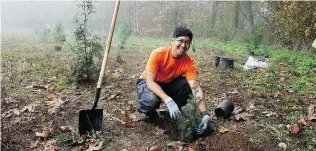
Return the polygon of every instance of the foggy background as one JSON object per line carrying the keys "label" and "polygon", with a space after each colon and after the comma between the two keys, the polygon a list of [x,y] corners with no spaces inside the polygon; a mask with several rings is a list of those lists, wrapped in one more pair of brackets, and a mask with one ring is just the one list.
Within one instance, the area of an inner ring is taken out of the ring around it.
{"label": "foggy background", "polygon": [[[133,25],[133,32],[153,36],[169,36],[175,26],[182,25],[187,26],[194,29],[194,26],[202,26],[206,28],[211,25],[212,14],[214,14],[214,2],[210,1],[139,1],[121,1],[116,25],[124,23]],[[13,2],[9,1],[3,1],[1,4],[1,26],[2,30],[10,28],[43,28],[45,24],[49,24],[52,28],[56,22],[61,21],[66,30],[72,30],[75,26],[73,22],[73,19],[79,8],[75,5],[79,3],[78,1],[17,1]],[[107,31],[110,26],[114,9],[115,1],[93,1],[95,13],[90,16],[88,23],[89,28],[99,31]],[[235,6],[228,3],[217,6],[217,20],[224,21],[230,21],[234,16],[235,11],[232,11]],[[250,24],[247,21],[245,17],[240,14],[239,22],[241,29],[247,29]],[[206,31],[194,31],[199,36],[206,37],[198,34],[204,34]],[[254,13],[255,20],[258,21],[263,20]]]}

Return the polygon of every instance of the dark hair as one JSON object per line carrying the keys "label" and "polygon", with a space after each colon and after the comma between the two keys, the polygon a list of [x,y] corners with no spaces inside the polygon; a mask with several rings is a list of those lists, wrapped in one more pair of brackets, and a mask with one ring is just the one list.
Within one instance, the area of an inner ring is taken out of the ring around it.
{"label": "dark hair", "polygon": [[183,36],[188,36],[192,42],[193,36],[193,35],[190,29],[189,29],[185,27],[176,27],[173,34],[173,38],[175,38]]}

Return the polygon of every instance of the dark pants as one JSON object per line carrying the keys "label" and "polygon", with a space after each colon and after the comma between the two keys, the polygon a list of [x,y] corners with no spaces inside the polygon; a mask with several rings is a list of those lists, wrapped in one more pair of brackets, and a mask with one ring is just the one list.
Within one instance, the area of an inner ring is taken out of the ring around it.
{"label": "dark pants", "polygon": [[[138,79],[136,83],[137,89],[137,93],[139,101],[137,105],[136,106],[136,110],[141,113],[150,114],[154,114],[156,113],[156,109],[159,108],[161,103],[162,103],[161,99],[155,94],[147,87],[146,79]],[[181,107],[187,104],[187,100],[190,96],[191,93],[192,95],[192,91],[185,77],[181,77],[174,80],[170,83],[163,83],[157,82],[159,86],[163,89],[164,92],[173,99],[180,109],[181,111]]]}

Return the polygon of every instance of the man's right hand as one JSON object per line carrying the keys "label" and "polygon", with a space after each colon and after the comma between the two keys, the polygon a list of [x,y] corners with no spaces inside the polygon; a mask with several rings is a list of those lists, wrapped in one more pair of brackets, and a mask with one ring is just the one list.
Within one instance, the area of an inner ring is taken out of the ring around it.
{"label": "man's right hand", "polygon": [[180,118],[181,114],[181,113],[177,105],[173,100],[173,99],[169,97],[163,102],[165,102],[168,108],[170,116],[171,116],[171,119],[175,119]]}

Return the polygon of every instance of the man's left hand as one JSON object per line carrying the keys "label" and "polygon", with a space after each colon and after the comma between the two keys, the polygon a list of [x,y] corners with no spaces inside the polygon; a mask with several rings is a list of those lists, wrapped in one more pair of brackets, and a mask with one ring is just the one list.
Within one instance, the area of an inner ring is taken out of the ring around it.
{"label": "man's left hand", "polygon": [[195,128],[196,135],[197,134],[203,134],[205,130],[207,127],[210,117],[209,115],[204,115],[202,118],[201,123],[197,126],[199,127]]}

